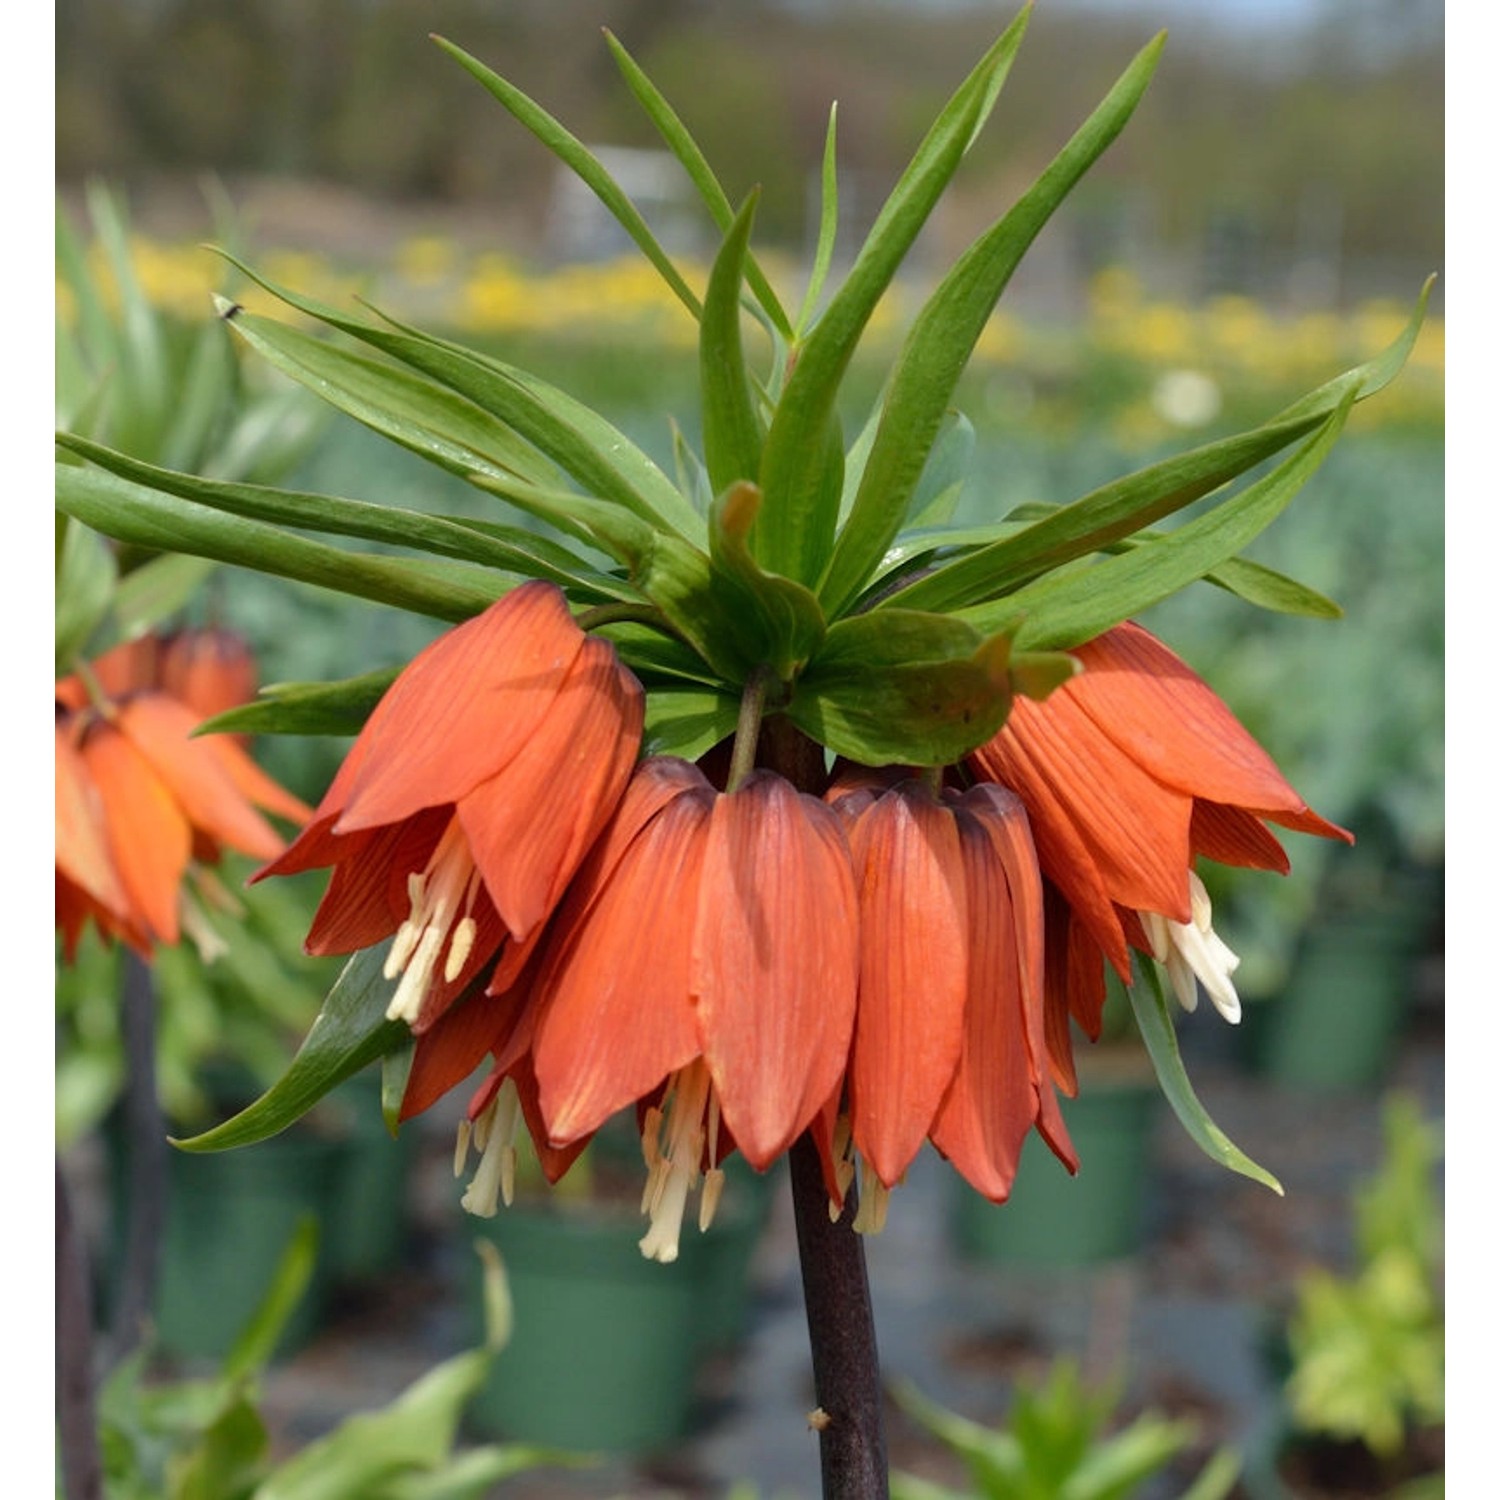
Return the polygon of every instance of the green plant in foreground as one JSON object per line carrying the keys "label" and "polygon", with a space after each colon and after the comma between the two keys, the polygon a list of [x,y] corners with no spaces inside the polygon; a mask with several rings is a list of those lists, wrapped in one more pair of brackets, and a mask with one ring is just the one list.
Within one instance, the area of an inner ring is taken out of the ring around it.
{"label": "green plant in foreground", "polygon": [[1440,1283],[1442,1258],[1441,1215],[1433,1172],[1441,1154],[1441,1137],[1409,1096],[1392,1095],[1384,1112],[1385,1156],[1379,1170],[1354,1193],[1357,1263],[1354,1274],[1344,1277],[1319,1268],[1301,1278],[1288,1330],[1292,1367],[1286,1389],[1292,1422],[1299,1432],[1361,1442],[1380,1458],[1398,1453],[1413,1428],[1441,1424],[1444,1417],[1444,1322]]}
{"label": "green plant in foreground", "polygon": [[[908,1473],[892,1475],[892,1500],[1082,1500],[1127,1500],[1193,1442],[1197,1431],[1191,1422],[1169,1420],[1148,1411],[1120,1430],[1109,1432],[1119,1401],[1118,1389],[1089,1390],[1072,1360],[1057,1360],[1042,1381],[1017,1383],[1012,1410],[1005,1428],[987,1428],[934,1405],[908,1385],[895,1391],[897,1402],[967,1464],[972,1484],[971,1491],[953,1491]],[[1222,1500],[1231,1493],[1239,1472],[1239,1461],[1231,1449],[1216,1450],[1181,1500]]]}
{"label": "green plant in foreground", "polygon": [[292,1456],[274,1464],[268,1462],[269,1436],[257,1406],[260,1379],[284,1326],[306,1286],[316,1255],[317,1227],[309,1222],[291,1241],[263,1302],[216,1374],[167,1384],[146,1379],[150,1349],[141,1349],[120,1364],[101,1388],[98,1411],[107,1500],[479,1500],[504,1478],[540,1465],[574,1465],[582,1461],[565,1453],[519,1445],[491,1445],[463,1450],[454,1448],[459,1418],[505,1341],[503,1274],[490,1246],[486,1272],[487,1337],[485,1346],[462,1353],[429,1370],[384,1409],[355,1414]]}

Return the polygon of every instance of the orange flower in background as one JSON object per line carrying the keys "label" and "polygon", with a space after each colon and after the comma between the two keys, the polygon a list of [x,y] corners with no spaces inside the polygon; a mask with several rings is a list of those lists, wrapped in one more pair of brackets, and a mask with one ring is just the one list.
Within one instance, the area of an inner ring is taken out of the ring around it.
{"label": "orange flower in background", "polygon": [[304,821],[312,810],[259,769],[239,745],[223,737],[193,738],[204,712],[167,693],[160,685],[164,641],[146,636],[107,653],[90,667],[97,703],[78,676],[57,682],[57,919],[64,936],[64,958],[72,958],[84,924],[92,917],[106,937],[121,937],[145,956],[154,942],[176,943],[181,933],[184,881],[193,866],[216,863],[226,847],[263,860],[282,851],[285,840],[257,809],[294,821]]}
{"label": "orange flower in background", "polygon": [[1035,1124],[1071,1171],[1078,1165],[1060,1115],[1045,1064],[1042,973],[1043,943],[1041,880],[1024,810],[1015,795],[989,785],[940,798],[923,782],[907,779],[884,791],[859,773],[843,775],[828,794],[845,817],[859,897],[860,964],[857,1014],[848,1076],[847,1105],[824,1148],[833,1201],[839,1204],[852,1172],[850,1149],[865,1163],[856,1228],[879,1230],[890,1192],[928,1138],[980,1192],[997,1201],[1008,1196],[1024,1138]]}
{"label": "orange flower in background", "polygon": [[307,826],[288,849],[254,878],[331,866],[333,875],[306,942],[307,952],[324,955],[366,948],[396,934],[385,971],[402,977],[387,1013],[421,1031],[431,1026],[498,951],[507,950],[491,985],[503,986],[615,808],[637,757],[645,695],[607,642],[584,636],[555,585],[532,581],[437,639],[405,668],[374,710]]}
{"label": "orange flower in background", "polygon": [[698,768],[668,757],[645,760],[511,995],[457,1007],[420,1043],[403,1115],[426,1103],[435,1071],[443,1081],[475,1063],[482,1029],[463,1013],[483,1014],[497,1035],[493,1078],[470,1108],[487,1149],[465,1205],[491,1213],[504,1190],[517,1115],[535,1086],[533,1135],[549,1149],[575,1149],[619,1109],[641,1107],[650,1227],[641,1248],[659,1261],[675,1259],[688,1195],[702,1181],[701,1227],[711,1219],[722,1177],[717,1164],[732,1146],[762,1171],[810,1125],[843,1078],[853,1023],[857,966],[857,907],[846,842],[834,812],[771,772],[754,772],[732,793],[717,793]]}
{"label": "orange flower in background", "polygon": [[1132,946],[1166,963],[1178,999],[1192,1010],[1200,982],[1226,1019],[1238,1020],[1239,1004],[1231,976],[1237,960],[1213,932],[1208,897],[1192,868],[1195,857],[1285,873],[1290,862],[1267,824],[1352,842],[1351,835],[1312,812],[1227,707],[1185,663],[1146,630],[1128,622],[1073,650],[1084,670],[1040,703],[1018,697],[1003,730],[967,759],[971,772],[1016,791],[1029,816],[1042,872],[1048,880],[1047,929],[1048,1047],[1056,1077],[1070,1092],[1077,1089],[1066,1019],[1071,1015],[1091,1037],[1097,1037],[1104,996],[1104,959],[1128,979]]}

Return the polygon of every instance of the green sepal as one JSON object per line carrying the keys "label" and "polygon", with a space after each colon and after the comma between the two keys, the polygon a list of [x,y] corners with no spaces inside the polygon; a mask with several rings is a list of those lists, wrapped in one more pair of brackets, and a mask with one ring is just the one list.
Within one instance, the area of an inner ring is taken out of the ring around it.
{"label": "green sepal", "polygon": [[1086,567],[1070,567],[1048,575],[993,604],[957,612],[983,630],[999,611],[1008,618],[1021,611],[1026,617],[1017,634],[1017,645],[1029,649],[1065,649],[1082,643],[1171,595],[1229,561],[1279,515],[1322,464],[1341,433],[1355,396],[1351,389],[1340,406],[1300,449],[1262,478],[1200,516],[1153,540]]}
{"label": "green sepal", "polygon": [[647,694],[642,755],[673,755],[693,761],[734,733],[738,722],[740,699],[730,694],[695,688],[655,688]]}
{"label": "green sepal", "polygon": [[833,615],[861,590],[910,512],[916,489],[952,394],[995,305],[1020,260],[1067,194],[1121,131],[1143,95],[1158,62],[1166,36],[1162,33],[1140,52],[1095,111],[1017,204],[959,258],[920,312],[907,337],[886,392],[880,424],[850,516],[841,531],[827,575],[819,588],[820,597]]}
{"label": "green sepal", "polygon": [[341,681],[320,683],[292,682],[262,686],[256,699],[210,718],[195,729],[195,734],[223,733],[317,735],[356,735],[401,669],[393,666]]}
{"label": "green sepal", "polygon": [[108,536],[156,551],[176,551],[245,567],[452,622],[480,613],[511,587],[514,581],[498,573],[482,573],[463,564],[429,564],[386,557],[349,553],[266,524],[231,516],[133,483],[103,471],[59,463],[56,467],[55,496],[58,509]]}
{"label": "green sepal", "polygon": [[799,728],[836,753],[867,766],[893,763],[926,766],[951,764],[999,731],[1011,706],[1010,641],[1001,633],[986,638],[954,617],[903,611],[883,611],[841,619],[830,626],[823,646],[798,681],[787,714]]}
{"label": "green sepal", "polygon": [[676,537],[661,532],[655,536],[649,555],[635,581],[679,636],[707,663],[719,680],[741,685],[762,659],[757,648],[767,641],[757,622],[737,615],[730,596],[742,592],[728,587],[728,576],[716,568],[707,554]]}
{"label": "green sepal", "polygon": [[1209,1116],[1190,1085],[1182,1060],[1168,1002],[1154,963],[1143,959],[1136,965],[1137,981],[1126,988],[1136,1021],[1166,1099],[1190,1136],[1211,1159],[1235,1172],[1268,1186],[1279,1195],[1285,1195],[1280,1181],[1237,1148]]}
{"label": "green sepal", "polygon": [[686,642],[642,622],[618,621],[595,628],[594,632],[613,643],[621,660],[637,674],[647,688],[688,684],[713,688],[720,683],[721,677],[703,657]]}
{"label": "green sepal", "polygon": [[[736,216],[729,199],[704,155],[672,107],[608,28],[604,28],[604,38],[625,82],[693,183],[720,232],[727,232]],[[795,334],[775,291],[751,254],[746,257],[745,277],[763,310],[783,339],[791,340]],[[705,298],[704,311],[706,316],[709,298]]]}
{"label": "green sepal", "polygon": [[711,271],[700,328],[699,357],[704,453],[711,489],[717,495],[736,482],[753,480],[760,472],[762,436],[747,371],[740,324],[740,293],[758,194],[753,191],[731,225]]}
{"label": "green sepal", "polygon": [[511,83],[443,37],[435,36],[431,39],[471,74],[522,124],[590,188],[640,248],[695,320],[701,315],[701,305],[634,205],[597,158],[563,125]]}
{"label": "green sepal", "polygon": [[765,573],[751,554],[747,541],[762,501],[759,490],[751,483],[735,483],[716,499],[709,513],[710,559],[719,592],[723,595],[746,640],[746,651],[756,664],[767,663],[779,679],[786,682],[816,653],[827,628],[817,600],[811,591],[794,581]]}
{"label": "green sepal", "polygon": [[406,547],[554,582],[587,597],[622,598],[611,580],[552,540],[505,525],[435,516],[398,507],[261,485],[205,479],[149,464],[71,434],[58,434],[57,444],[128,480],[229,514],[264,523]]}
{"label": "green sepal", "polygon": [[812,586],[823,576],[832,550],[842,484],[831,484],[827,463],[810,464],[808,455],[825,453],[840,383],[869,318],[989,112],[1019,46],[1030,11],[1022,12],[955,92],[924,139],[881,210],[846,279],[802,345],[767,435],[760,476],[766,502],[755,540],[756,554],[768,570]]}
{"label": "green sepal", "polygon": [[112,552],[98,532],[63,515],[59,529],[55,581],[55,667],[59,676],[71,671],[74,659],[87,648],[92,637],[109,613],[117,580],[117,568]]}
{"label": "green sepal", "polygon": [[402,1045],[410,1033],[405,1022],[385,1019],[394,986],[381,972],[392,942],[358,952],[347,963],[285,1074],[263,1096],[228,1120],[193,1137],[172,1142],[181,1149],[192,1152],[211,1152],[251,1144],[274,1136],[311,1110],[327,1093],[371,1063]]}

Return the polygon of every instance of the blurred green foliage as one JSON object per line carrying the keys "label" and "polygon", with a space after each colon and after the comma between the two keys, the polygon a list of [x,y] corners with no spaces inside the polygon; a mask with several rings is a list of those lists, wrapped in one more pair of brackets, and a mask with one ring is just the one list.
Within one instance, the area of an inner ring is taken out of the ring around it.
{"label": "blurred green foliage", "polygon": [[[1089,1389],[1072,1360],[1059,1359],[1039,1382],[1018,1381],[1006,1426],[992,1430],[940,1408],[906,1385],[895,1392],[898,1404],[965,1462],[972,1489],[958,1492],[910,1474],[892,1474],[892,1500],[958,1500],[971,1495],[977,1500],[1127,1500],[1156,1478],[1196,1439],[1195,1425],[1147,1412],[1121,1428],[1115,1420],[1121,1392],[1115,1388]],[[1237,1456],[1228,1448],[1213,1453],[1181,1500],[1224,1500],[1232,1491],[1240,1469]]]}
{"label": "blurred green foliage", "polygon": [[1293,1426],[1298,1432],[1360,1442],[1383,1459],[1398,1454],[1412,1428],[1442,1424],[1444,1417],[1444,1329],[1442,1293],[1442,1217],[1435,1174],[1442,1150],[1440,1129],[1424,1119],[1414,1098],[1397,1094],[1387,1100],[1384,1113],[1385,1154],[1378,1171],[1356,1189],[1353,1202],[1357,1255],[1354,1273],[1343,1277],[1321,1268],[1308,1272],[1297,1285],[1297,1303],[1288,1327],[1292,1369],[1286,1386]]}

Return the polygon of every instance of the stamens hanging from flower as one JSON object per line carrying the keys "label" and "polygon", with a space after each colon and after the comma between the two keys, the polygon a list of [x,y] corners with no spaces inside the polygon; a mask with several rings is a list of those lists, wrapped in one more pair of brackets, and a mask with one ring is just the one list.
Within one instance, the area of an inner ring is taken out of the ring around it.
{"label": "stamens hanging from flower", "polygon": [[[515,1082],[507,1077],[472,1124],[472,1140],[481,1153],[479,1165],[461,1200],[462,1208],[479,1217],[494,1217],[501,1201],[508,1207],[514,1200],[516,1162],[515,1140],[520,1119],[520,1098]],[[460,1125],[455,1160],[455,1176],[460,1175],[466,1165],[471,1126],[466,1118]]]}
{"label": "stamens hanging from flower", "polygon": [[1191,922],[1179,923],[1154,912],[1139,913],[1155,959],[1166,967],[1175,995],[1185,1011],[1192,1013],[1197,1007],[1197,985],[1200,981],[1220,1014],[1233,1025],[1241,1020],[1241,1005],[1231,977],[1241,960],[1213,931],[1211,901],[1198,874],[1189,871]]}
{"label": "stamens hanging from flower", "polygon": [[650,1218],[650,1228],[639,1244],[644,1256],[667,1264],[678,1258],[681,1228],[688,1196],[702,1176],[704,1180],[699,1217],[700,1232],[710,1226],[723,1188],[723,1169],[702,1164],[715,1161],[720,1120],[719,1101],[706,1064],[698,1058],[670,1078],[661,1105],[648,1109],[642,1132],[642,1149],[649,1172],[641,1208]]}
{"label": "stamens hanging from flower", "polygon": [[407,887],[411,905],[410,914],[400,927],[383,969],[385,978],[403,977],[386,1011],[387,1019],[416,1023],[440,955],[447,949],[442,971],[444,983],[451,984],[458,979],[472,953],[477,929],[472,913],[481,878],[460,823],[456,815],[449,823],[423,871],[408,876]]}

